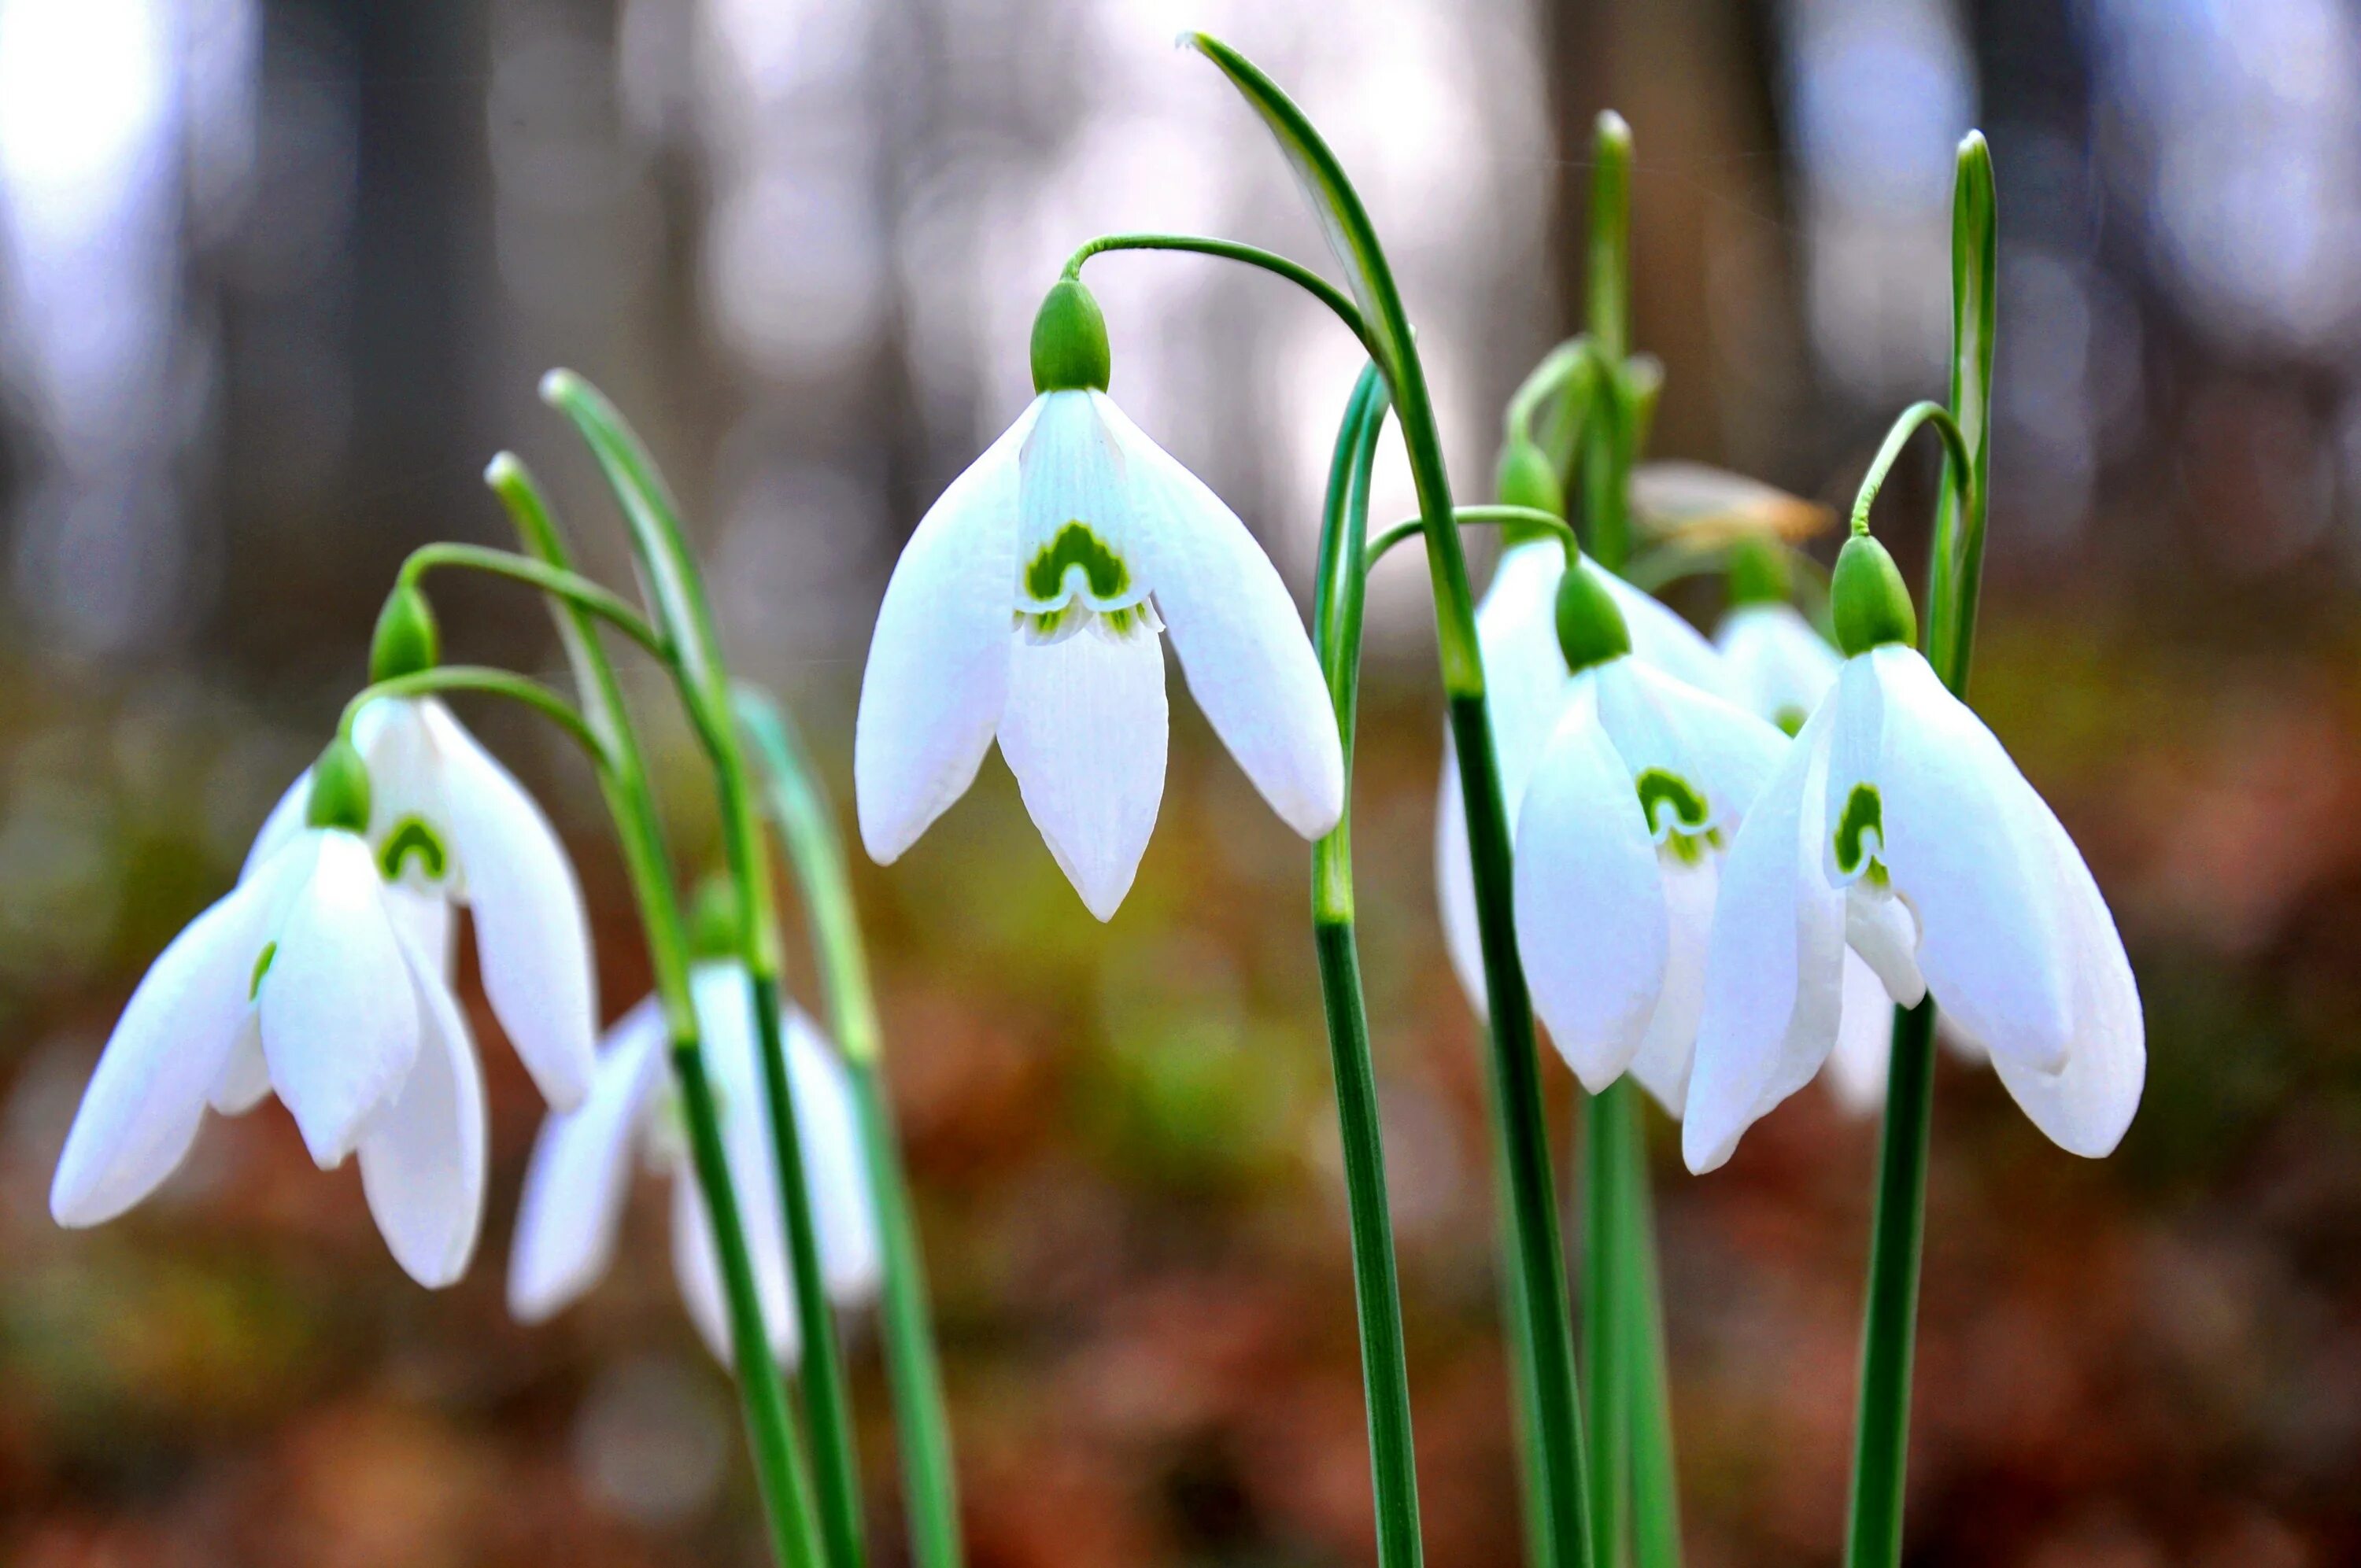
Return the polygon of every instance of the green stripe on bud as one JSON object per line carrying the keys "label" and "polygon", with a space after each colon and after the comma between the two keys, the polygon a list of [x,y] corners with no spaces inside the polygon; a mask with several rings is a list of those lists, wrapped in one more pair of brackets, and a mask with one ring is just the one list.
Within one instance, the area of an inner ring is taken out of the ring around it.
{"label": "green stripe on bud", "polygon": [[313,767],[305,819],[309,827],[366,833],[371,812],[371,785],[367,766],[357,749],[348,739],[339,736],[329,743]]}
{"label": "green stripe on bud", "polygon": [[1770,540],[1751,535],[1741,539],[1730,548],[1727,569],[1728,596],[1731,607],[1786,602],[1790,595],[1790,576],[1785,549]]}
{"label": "green stripe on bud", "polygon": [[[1564,488],[1550,459],[1534,442],[1521,433],[1511,435],[1501,448],[1496,468],[1496,497],[1501,504],[1529,508],[1563,518],[1566,511]],[[1503,542],[1513,544],[1548,536],[1551,531],[1536,523],[1512,522],[1502,528]]]}
{"label": "green stripe on bud", "polygon": [[1888,643],[1916,647],[1916,620],[1908,590],[1890,554],[1872,537],[1864,533],[1850,537],[1840,551],[1831,580],[1832,614],[1839,647],[1849,657]]}
{"label": "green stripe on bud", "polygon": [[1031,367],[1037,393],[1080,389],[1105,390],[1111,378],[1111,355],[1104,316],[1093,295],[1078,280],[1062,279],[1049,291],[1036,315],[1031,336]]}
{"label": "green stripe on bud", "polygon": [[1631,644],[1627,622],[1606,585],[1578,556],[1570,560],[1558,589],[1554,617],[1560,643],[1569,672],[1578,672],[1630,652]]}
{"label": "green stripe on bud", "polygon": [[375,684],[435,667],[440,662],[439,626],[425,595],[412,584],[401,583],[393,589],[386,600],[376,623],[370,658],[370,680]]}

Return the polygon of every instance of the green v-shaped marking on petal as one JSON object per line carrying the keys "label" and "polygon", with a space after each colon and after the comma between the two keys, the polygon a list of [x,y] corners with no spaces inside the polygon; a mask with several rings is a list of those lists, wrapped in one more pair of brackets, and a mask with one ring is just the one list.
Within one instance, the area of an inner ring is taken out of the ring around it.
{"label": "green v-shaped marking on petal", "polygon": [[1027,594],[1032,599],[1044,602],[1058,598],[1071,569],[1079,566],[1083,573],[1087,595],[1095,599],[1109,599],[1124,594],[1131,584],[1126,562],[1084,522],[1076,520],[1067,521],[1026,568],[1024,582]]}
{"label": "green v-shaped marking on petal", "polygon": [[1873,859],[1864,850],[1863,837],[1873,833],[1882,846],[1883,839],[1881,796],[1875,785],[1856,784],[1848,796],[1834,834],[1834,856],[1839,872],[1850,878],[1861,871],[1865,861],[1870,861],[1874,871]]}
{"label": "green v-shaped marking on petal", "polygon": [[423,818],[413,814],[401,819],[385,838],[378,855],[381,874],[388,883],[400,880],[406,861],[414,855],[422,863],[423,873],[428,882],[440,882],[448,870],[448,854],[443,840]]}
{"label": "green v-shaped marking on petal", "polygon": [[260,986],[275,958],[278,945],[276,941],[272,940],[265,944],[258,957],[250,977],[248,999],[250,1003],[258,999]]}
{"label": "green v-shaped marking on petal", "polygon": [[[1666,770],[1653,767],[1641,772],[1634,784],[1652,835],[1664,826],[1693,832],[1704,827],[1711,814],[1706,801],[1686,780]],[[1668,825],[1662,822],[1658,807],[1669,805],[1673,821]]]}

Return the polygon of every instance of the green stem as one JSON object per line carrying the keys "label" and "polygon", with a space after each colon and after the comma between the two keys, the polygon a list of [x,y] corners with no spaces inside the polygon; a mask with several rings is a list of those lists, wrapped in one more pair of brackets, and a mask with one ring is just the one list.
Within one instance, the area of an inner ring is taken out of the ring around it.
{"label": "green stem", "polygon": [[772,1139],[803,1348],[800,1385],[813,1453],[821,1530],[833,1568],[858,1568],[863,1560],[860,1480],[847,1377],[819,1266],[818,1241],[785,1057],[778,984],[782,943],[757,800],[730,706],[730,684],[703,580],[674,502],[644,445],[613,405],[577,374],[555,369],[543,379],[542,396],[573,422],[598,461],[622,511],[669,652],[665,662],[714,773],[726,861],[740,905],[741,953],[753,990],[766,1113]]}
{"label": "green stem", "polygon": [[1620,1564],[1630,1513],[1631,1409],[1636,1380],[1629,1376],[1626,1299],[1630,1271],[1627,1247],[1626,1147],[1634,1138],[1631,1099],[1635,1091],[1628,1073],[1587,1101],[1582,1142],[1583,1260],[1579,1318],[1583,1335],[1590,1486],[1595,1507],[1592,1518],[1594,1560],[1600,1564]]}
{"label": "green stem", "polygon": [[835,816],[807,751],[785,710],[742,683],[732,694],[736,716],[768,773],[768,812],[785,846],[802,894],[832,1033],[848,1061],[860,1113],[865,1167],[879,1228],[884,1266],[883,1315],[885,1365],[896,1420],[912,1562],[919,1568],[958,1568],[963,1559],[955,1464],[923,1260],[883,1069],[881,1030]]}
{"label": "green stem", "polygon": [[[1975,464],[1959,422],[1945,406],[1928,400],[1910,405],[1894,420],[1861,481],[1850,518],[1850,533],[1862,536],[1871,532],[1869,520],[1874,500],[1908,441],[1921,426],[1931,426],[1941,439],[1945,451],[1944,486],[1947,495],[1955,486],[1972,498],[1982,488],[1975,478]],[[1933,559],[1939,564],[1948,553],[1949,531],[1939,530]]]}
{"label": "green stem", "polygon": [[[1934,1060],[1935,1007],[1931,998],[1896,1014],[1875,1201],[1863,1333],[1862,1365],[1846,1558],[1848,1568],[1895,1568],[1904,1541],[1904,1501],[1916,1308],[1921,1267]],[[1928,590],[1930,661],[1950,692],[1966,700],[1985,531],[1996,265],[1996,194],[1989,150],[1981,134],[1971,132],[1960,148],[1955,181],[1952,397],[1945,482],[1940,492]]]}
{"label": "green stem", "polygon": [[[598,639],[593,613],[568,599],[557,614],[558,628],[578,683],[588,727],[597,734],[608,761],[598,775],[616,828],[649,947],[652,969],[672,1042],[671,1058],[689,1130],[696,1174],[711,1219],[722,1273],[740,1395],[774,1560],[782,1568],[818,1568],[822,1560],[801,1454],[772,1354],[741,1218],[722,1147],[719,1111],[704,1070],[699,1027],[689,986],[688,946],[670,859],[664,845],[642,751],[623,703],[620,682]],[[487,470],[486,480],[506,504],[529,551],[555,568],[569,569],[566,548],[542,493],[520,460],[501,453]]]}
{"label": "green stem", "polygon": [[1083,263],[1095,255],[1120,250],[1163,250],[1206,255],[1243,263],[1277,275],[1310,293],[1339,317],[1375,356],[1364,315],[1350,298],[1316,272],[1287,258],[1255,246],[1210,236],[1158,233],[1133,233],[1099,236],[1080,248],[1068,259],[1061,275],[1068,280],[1078,279]]}
{"label": "green stem", "polygon": [[500,576],[532,586],[616,627],[659,659],[666,657],[669,652],[661,634],[628,600],[577,573],[555,567],[532,556],[466,543],[437,542],[418,547],[405,560],[397,576],[397,586],[414,587],[430,569],[458,568]]}
{"label": "green stem", "polygon": [[1358,380],[1338,438],[1323,516],[1313,638],[1334,703],[1345,763],[1346,807],[1335,827],[1312,848],[1313,931],[1334,1074],[1351,1230],[1379,1563],[1385,1568],[1417,1568],[1422,1557],[1405,1346],[1376,1084],[1355,925],[1349,806],[1366,579],[1363,554],[1370,473],[1386,409],[1383,381],[1373,365]]}
{"label": "green stem", "polygon": [[456,692],[473,692],[499,696],[528,706],[560,726],[598,766],[610,765],[607,741],[573,705],[538,681],[503,668],[474,665],[437,665],[368,685],[350,697],[340,717],[336,733],[348,740],[359,711],[379,698],[402,698]]}
{"label": "green stem", "polygon": [[[1458,526],[1537,527],[1558,536],[1571,549],[1577,543],[1572,528],[1565,519],[1543,510],[1516,505],[1488,504],[1457,507],[1454,514]],[[1381,531],[1364,549],[1363,570],[1370,569],[1396,546],[1426,532],[1426,520],[1422,516],[1395,523]]]}
{"label": "green stem", "polygon": [[1626,1271],[1622,1308],[1627,1322],[1628,1364],[1637,1379],[1628,1402],[1631,1445],[1631,1470],[1633,1508],[1632,1554],[1638,1568],[1679,1568],[1681,1549],[1677,1483],[1668,1393],[1668,1370],[1652,1196],[1645,1150],[1645,1120],[1635,1102],[1632,1135],[1624,1144],[1627,1168],[1621,1185],[1627,1254],[1632,1266]]}

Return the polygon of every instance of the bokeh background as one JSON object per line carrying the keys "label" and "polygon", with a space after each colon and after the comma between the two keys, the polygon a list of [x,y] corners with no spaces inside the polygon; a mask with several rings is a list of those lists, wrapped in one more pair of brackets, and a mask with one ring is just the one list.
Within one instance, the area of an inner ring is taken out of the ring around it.
{"label": "bokeh background", "polygon": [[[1022,0],[0,1],[0,1560],[15,1564],[751,1563],[758,1548],[730,1398],[674,1299],[659,1200],[642,1192],[618,1273],[549,1328],[511,1325],[500,1295],[516,1185],[540,1106],[478,1002],[494,1091],[495,1193],[483,1251],[465,1283],[430,1296],[398,1274],[349,1171],[317,1175],[279,1109],[214,1125],[162,1195],[94,1234],[50,1226],[47,1181],[98,1045],[148,958],[230,880],[253,828],[362,674],[368,623],[401,554],[432,537],[505,542],[480,467],[511,444],[553,484],[590,564],[621,582],[625,553],[588,460],[533,391],[552,363],[591,374],[637,419],[689,505],[736,660],[798,707],[842,788],[866,629],[896,550],[928,501],[1023,404],[1029,312],[1071,247],[1118,227],[1210,230],[1324,258],[1276,155],[1213,72],[1169,47],[1182,24],[1223,30],[1301,97],[1363,182],[1419,320],[1464,496],[1483,497],[1501,397],[1572,322],[1589,117],[1611,103],[1633,123],[1637,341],[1669,367],[1655,447],[1841,501],[1894,410],[1941,388],[1950,147],[1971,124],[1991,134],[2003,200],[1998,402],[1979,703],[2085,846],[2141,972],[2153,1055],[2146,1105],[2114,1158],[2083,1164],[2042,1141],[1986,1074],[1946,1063],[1938,1100],[1911,1497],[1915,1563],[2298,1567],[2361,1554],[2361,18],[2338,0],[1787,0],[1787,4]],[[1130,902],[1102,928],[1059,876],[999,764],[900,866],[859,875],[945,1343],[977,1564],[1349,1563],[1371,1551],[1348,1260],[1304,894],[1307,860],[1180,701],[1164,817]],[[1440,951],[1428,858],[1440,733],[1422,572],[1405,557],[1378,585],[1358,797],[1363,923],[1401,1250],[1431,1559],[1439,1565],[1512,1562],[1518,1542],[1476,1033]],[[1655,1140],[1688,1545],[1700,1566],[1831,1562],[1839,1538],[1873,1129],[1812,1091],[1768,1119],[1723,1173],[1692,1179]],[[1194,258],[1115,257],[1093,264],[1126,409],[1238,505],[1300,589],[1312,554],[1319,474],[1356,356],[1332,321],[1265,278]],[[506,711],[468,712],[567,831],[594,905],[610,1014],[646,982],[596,792],[561,744]],[[514,589],[436,582],[451,649],[540,671],[555,659],[544,615]],[[891,1454],[872,1336],[851,1325],[880,1554],[899,1553]],[[684,855],[710,855],[709,811],[678,725],[651,699]],[[1923,551],[1924,469],[1891,491],[1889,537]],[[1396,448],[1378,510],[1410,509]],[[1563,1153],[1571,1084],[1550,1065]]]}

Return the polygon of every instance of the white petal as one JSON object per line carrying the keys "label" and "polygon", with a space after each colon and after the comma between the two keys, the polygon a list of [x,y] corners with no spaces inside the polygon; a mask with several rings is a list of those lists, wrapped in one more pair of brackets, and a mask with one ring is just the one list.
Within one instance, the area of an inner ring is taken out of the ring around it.
{"label": "white petal", "polygon": [[813,1212],[823,1280],[830,1299],[845,1307],[873,1299],[883,1281],[882,1253],[853,1091],[847,1067],[810,1018],[798,1008],[786,1008],[784,1033],[803,1162]]}
{"label": "white petal", "polygon": [[[1735,828],[1788,751],[1791,740],[1776,727],[1718,696],[1635,660],[1620,661],[1629,685],[1642,693],[1698,788],[1708,795],[1715,825]],[[1639,762],[1624,747],[1611,711],[1603,707],[1609,718],[1609,729],[1629,762]]]}
{"label": "white petal", "polygon": [[1275,813],[1304,838],[1317,838],[1334,827],[1343,806],[1343,762],[1334,706],[1296,607],[1274,565],[1237,516],[1213,492],[1137,429],[1109,400],[1097,397],[1105,422],[1124,452],[1133,498],[1142,515],[1135,547],[1192,694],[1213,727]]}
{"label": "white petal", "polygon": [[625,1014],[607,1033],[587,1101],[572,1111],[551,1113],[538,1134],[526,1173],[507,1281],[511,1315],[527,1323],[544,1321],[588,1291],[611,1263],[629,1190],[635,1147],[665,1073],[666,1022],[659,999],[652,994]]}
{"label": "white petal", "polygon": [[1719,655],[1710,641],[1669,607],[1585,556],[1585,569],[1593,572],[1605,583],[1625,618],[1634,657],[1705,691],[1724,695],[1727,679]]}
{"label": "white petal", "polygon": [[1446,734],[1436,811],[1435,873],[1439,910],[1446,952],[1464,992],[1480,1021],[1488,1016],[1488,1002],[1461,784],[1454,745]]}
{"label": "white petal", "polygon": [[309,766],[300,773],[270,810],[258,831],[241,869],[238,879],[244,883],[305,829],[312,776]]}
{"label": "white petal", "polygon": [[1698,1021],[1702,1008],[1705,968],[1719,882],[1719,858],[1709,854],[1692,866],[1659,852],[1666,906],[1668,942],[1664,976],[1657,1005],[1630,1068],[1632,1076],[1677,1120],[1685,1108]]}
{"label": "white petal", "polygon": [[421,1036],[415,1066],[385,1109],[373,1118],[358,1145],[357,1159],[368,1203],[397,1262],[420,1284],[430,1288],[446,1287],[464,1274],[480,1230],[486,1183],[486,1108],[480,1070],[471,1033],[433,957],[405,945],[419,1009]]}
{"label": "white petal", "polygon": [[49,1196],[52,1215],[61,1226],[89,1226],[112,1218],[137,1203],[177,1168],[195,1137],[208,1101],[230,1066],[234,1043],[251,1013],[250,987],[283,880],[301,872],[308,849],[300,846],[283,853],[198,916],[160,954],[133,993],[105,1046],[65,1140]]}
{"label": "white petal", "polygon": [[1102,921],[1111,918],[1132,883],[1158,813],[1165,774],[1168,721],[1160,639],[1141,626],[1124,635],[1108,635],[1095,625],[1053,643],[1029,642],[1012,633],[1007,706],[1001,721],[1000,743],[1033,821],[1085,904]]}
{"label": "white petal", "polygon": [[1883,982],[1856,952],[1847,952],[1845,959],[1841,1021],[1822,1076],[1841,1107],[1850,1113],[1866,1116],[1882,1106],[1889,1073],[1894,1003]]}
{"label": "white petal", "polygon": [[857,713],[854,750],[856,806],[862,840],[871,857],[880,863],[892,863],[970,786],[991,743],[1005,698],[1016,566],[1020,449],[1038,419],[1038,401],[936,500],[905,546],[885,592],[871,642]]}
{"label": "white petal", "polygon": [[[1130,452],[1119,440],[1112,419],[1122,418],[1103,392],[1067,389],[1037,397],[1034,426],[1020,449],[1018,510],[1013,590],[1016,607],[1037,613],[1055,610],[1076,599],[1095,609],[1129,608],[1142,601],[1151,588],[1144,571],[1142,493],[1131,471]],[[1056,555],[1060,541],[1078,526],[1093,540],[1091,565],[1068,557],[1060,566]],[[1095,578],[1094,569],[1112,575]]]}
{"label": "white petal", "polygon": [[2115,924],[2080,852],[2047,805],[2036,798],[2040,826],[2048,849],[2067,932],[2067,968],[2072,981],[2072,1025],[2065,1068],[2054,1076],[2031,1069],[2009,1054],[1993,1054],[1993,1065],[2027,1115],[2060,1147],[2088,1157],[2104,1157],[2116,1146],[2136,1112],[2144,1086],[2146,1060],[2144,1018],[2137,989]]}
{"label": "white petal", "polygon": [[1927,987],[1915,958],[1919,938],[1916,919],[1903,900],[1857,883],[1847,890],[1846,929],[1848,945],[1876,976],[1893,1004],[1913,1008],[1925,997]]}
{"label": "white petal", "polygon": [[225,1115],[236,1116],[249,1111],[270,1092],[268,1064],[262,1051],[258,1012],[248,1007],[236,1031],[227,1056],[207,1098],[212,1107]]}
{"label": "white petal", "polygon": [[456,922],[453,904],[439,894],[416,893],[397,884],[388,884],[386,891],[387,912],[397,932],[409,946],[434,961],[438,973],[449,983],[456,966]]}
{"label": "white petal", "polygon": [[1799,729],[1833,687],[1841,661],[1839,655],[1790,604],[1761,603],[1734,608],[1718,627],[1714,641],[1721,655],[1729,696],[1735,702],[1791,733]]}
{"label": "white petal", "polygon": [[372,700],[359,717],[369,721],[365,729],[357,719],[354,740],[368,766],[371,787],[368,842],[392,883],[416,897],[456,897],[461,888],[445,804],[452,786],[447,758],[455,733],[470,750],[473,746],[440,699],[401,697]]}
{"label": "white petal", "polygon": [[1822,874],[1818,850],[1832,709],[1816,713],[1755,802],[1722,861],[1691,1080],[1683,1122],[1683,1156],[1692,1170],[1702,1173],[1726,1162],[1747,1126],[1814,1075],[1833,1045],[1842,1000],[1843,896]]}
{"label": "white petal", "polygon": [[2013,1056],[2029,1067],[2055,1072],[2064,1063],[2071,1034],[2072,985],[2059,892],[2042,828],[2047,809],[1982,720],[1943,688],[1922,656],[1908,649],[1888,645],[1866,655],[1882,701],[1882,735],[1878,765],[1884,828],[1884,854],[1895,891],[1909,901],[1920,923],[1917,965],[1938,1003],[1997,1056]]}
{"label": "white petal", "polygon": [[1638,1047],[1661,994],[1666,962],[1667,920],[1661,872],[1628,766],[1606,740],[1587,674],[1576,679],[1564,716],[1531,781],[1518,828],[1512,872],[1519,948],[1537,1009],[1558,1047],[1587,1089],[1597,1093],[1621,1074]]}
{"label": "white petal", "polygon": [[375,861],[366,844],[352,833],[314,829],[316,861],[281,918],[275,953],[259,990],[263,1043],[274,1089],[293,1115],[316,1164],[331,1169],[352,1152],[365,1126],[411,1073],[419,1053],[420,1020],[408,970],[390,920]]}
{"label": "white petal", "polygon": [[423,707],[440,773],[441,804],[474,925],[484,987],[496,1016],[549,1104],[562,1110],[579,1104],[588,1093],[595,1058],[596,999],[588,923],[577,877],[555,829],[529,795],[438,703]]}
{"label": "white petal", "polygon": [[[755,1277],[757,1293],[774,1358],[786,1367],[797,1360],[799,1334],[790,1293],[775,1182],[767,1170],[744,1164],[745,1134],[730,1135],[725,1111],[725,1135],[731,1181]],[[673,1211],[675,1272],[690,1316],[713,1354],[726,1365],[734,1363],[725,1288],[709,1213],[691,1160],[685,1157],[675,1175]]]}

